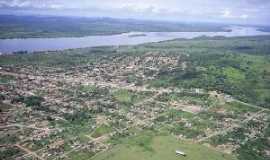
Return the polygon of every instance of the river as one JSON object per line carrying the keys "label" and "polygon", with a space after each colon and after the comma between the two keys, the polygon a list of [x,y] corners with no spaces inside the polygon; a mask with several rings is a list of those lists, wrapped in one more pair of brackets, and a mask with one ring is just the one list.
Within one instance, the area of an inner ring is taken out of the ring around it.
{"label": "river", "polygon": [[152,42],[157,42],[175,39],[182,38],[186,39],[190,39],[202,36],[206,36],[211,37],[217,36],[232,37],[253,36],[270,35],[270,32],[262,32],[257,30],[257,28],[251,27],[245,27],[235,26],[230,28],[232,32],[142,32],[138,33],[138,32],[125,33],[117,35],[97,36],[76,37],[66,38],[38,38],[16,39],[4,39],[0,40],[0,53],[10,53],[20,51],[26,51],[30,52],[39,51],[48,51],[69,49],[78,48],[93,47],[104,46],[127,45],[134,45]]}

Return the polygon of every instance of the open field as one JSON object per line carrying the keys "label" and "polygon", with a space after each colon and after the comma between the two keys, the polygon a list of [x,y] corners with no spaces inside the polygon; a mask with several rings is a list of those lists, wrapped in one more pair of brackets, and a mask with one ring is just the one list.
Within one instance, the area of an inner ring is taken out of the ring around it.
{"label": "open field", "polygon": [[[106,153],[99,154],[91,159],[96,160],[127,160],[125,159],[133,160],[142,159],[147,160],[151,160],[153,159],[158,160],[162,160],[166,159],[171,160],[197,160],[201,159],[214,160],[237,160],[233,157],[214,150],[205,146],[186,141],[181,140],[177,140],[171,136],[155,136],[145,134],[147,135],[140,135],[130,139],[126,139],[119,145],[117,145]],[[179,148],[189,156],[183,157],[175,154],[175,150]]]}
{"label": "open field", "polygon": [[[7,55],[0,55],[0,159],[15,159],[24,160],[29,159],[52,160],[117,159],[169,159],[198,160],[202,159],[217,160],[269,160],[270,138],[269,130],[270,110],[270,69],[270,37],[224,38],[216,37],[214,38],[199,38],[191,40],[177,40],[133,46],[105,47],[89,48],[29,54]],[[181,150],[187,153],[186,157],[176,156],[175,150]]]}

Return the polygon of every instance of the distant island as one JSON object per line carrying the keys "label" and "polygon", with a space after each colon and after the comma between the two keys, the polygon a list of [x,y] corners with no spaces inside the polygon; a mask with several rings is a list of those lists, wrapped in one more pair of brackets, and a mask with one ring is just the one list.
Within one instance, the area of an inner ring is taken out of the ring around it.
{"label": "distant island", "polygon": [[133,37],[143,37],[148,36],[146,34],[142,33],[138,34],[133,34],[127,36],[132,38]]}

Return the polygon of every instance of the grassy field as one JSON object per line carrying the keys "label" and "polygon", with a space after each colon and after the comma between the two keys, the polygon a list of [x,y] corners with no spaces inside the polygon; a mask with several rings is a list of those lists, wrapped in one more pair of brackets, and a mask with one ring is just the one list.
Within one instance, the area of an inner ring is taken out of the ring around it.
{"label": "grassy field", "polygon": [[[137,159],[144,160],[197,160],[201,159],[214,160],[236,160],[234,156],[224,154],[202,145],[186,141],[178,141],[173,137],[168,135],[160,136],[155,136],[145,134],[123,140],[122,144],[117,145],[110,150],[104,153],[101,153],[91,159],[94,160],[139,160]],[[177,150],[183,151],[188,155],[185,157],[181,156],[177,156],[175,152]]]}
{"label": "grassy field", "polygon": [[96,129],[91,135],[92,137],[96,138],[108,133],[109,133],[113,130],[112,129],[111,127],[106,125],[103,125],[97,128]]}

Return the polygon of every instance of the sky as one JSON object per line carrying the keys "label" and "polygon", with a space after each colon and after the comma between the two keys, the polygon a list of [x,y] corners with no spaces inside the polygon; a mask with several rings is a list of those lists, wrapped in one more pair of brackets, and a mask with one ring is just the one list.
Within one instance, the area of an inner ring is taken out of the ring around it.
{"label": "sky", "polygon": [[215,22],[226,23],[249,24],[254,24],[270,25],[270,0],[0,0],[0,14],[15,14],[19,15],[28,14],[49,15],[66,16],[75,16],[98,17],[129,18],[140,19],[161,20],[185,22]]}

